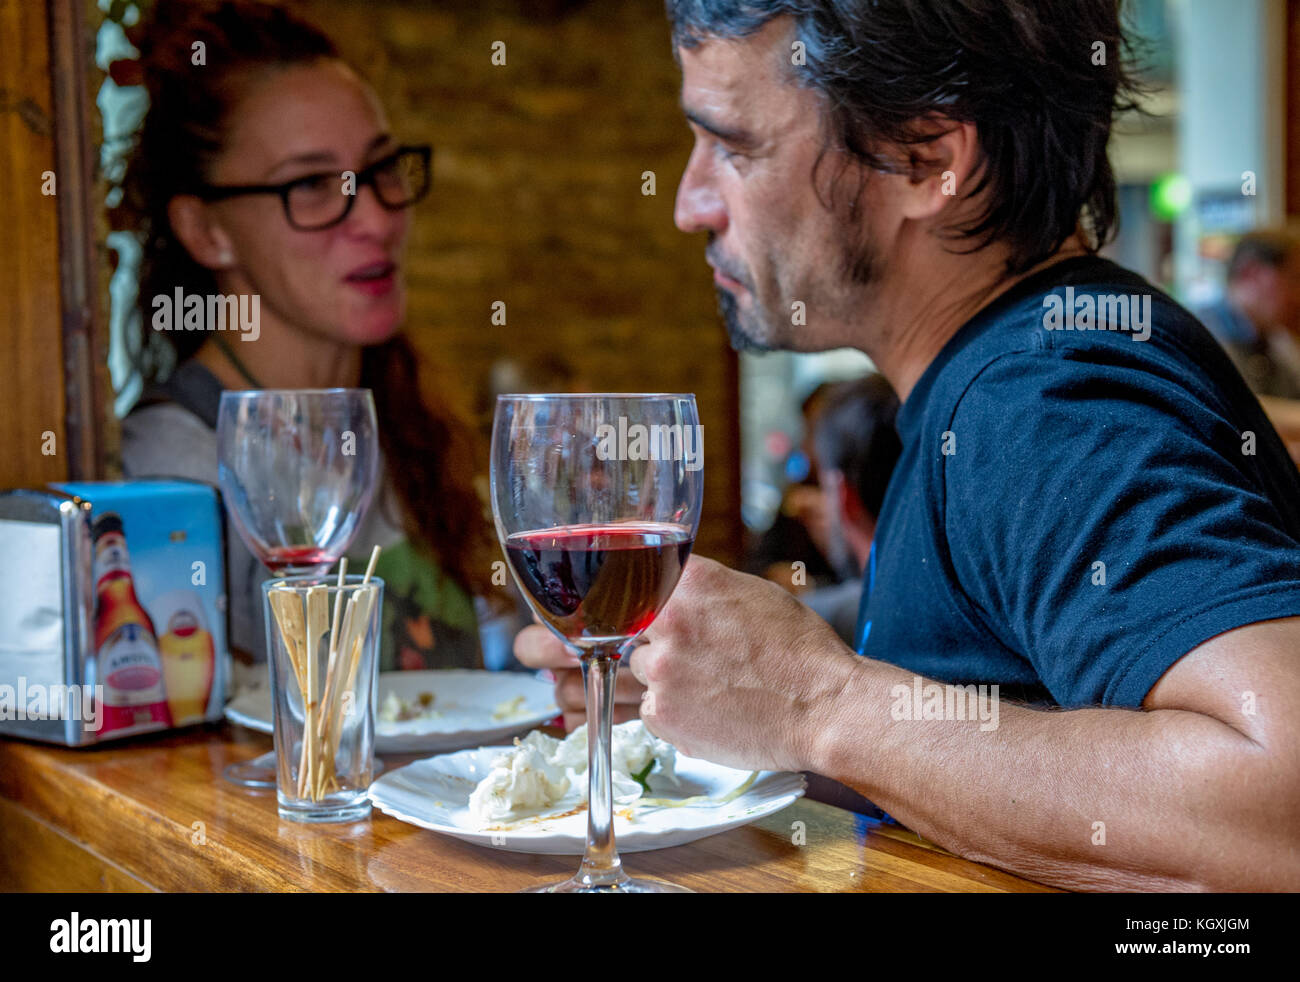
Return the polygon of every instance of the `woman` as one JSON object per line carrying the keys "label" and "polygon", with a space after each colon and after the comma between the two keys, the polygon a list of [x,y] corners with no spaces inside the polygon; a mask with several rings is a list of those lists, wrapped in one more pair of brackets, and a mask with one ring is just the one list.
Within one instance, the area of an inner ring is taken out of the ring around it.
{"label": "woman", "polygon": [[[386,582],[382,668],[479,667],[482,663],[472,594],[486,593],[491,570],[482,505],[473,489],[474,460],[468,431],[436,397],[401,329],[404,312],[403,252],[412,205],[428,187],[429,149],[400,147],[373,92],[324,34],[276,8],[239,0],[214,4],[163,4],[139,43],[150,107],[126,175],[126,201],[144,248],[139,293],[145,397],[123,423],[123,466],[127,476],[176,475],[216,482],[215,415],[221,389],[363,387],[374,390],[383,461],[381,490],[355,541],[361,562],[375,542],[385,547],[377,572]],[[256,341],[210,331],[152,331],[152,299],[179,289],[186,294],[260,296],[260,329]],[[259,653],[265,648],[260,583],[266,573],[231,530],[228,551],[232,650]],[[344,171],[355,174],[355,195],[344,194]]]}

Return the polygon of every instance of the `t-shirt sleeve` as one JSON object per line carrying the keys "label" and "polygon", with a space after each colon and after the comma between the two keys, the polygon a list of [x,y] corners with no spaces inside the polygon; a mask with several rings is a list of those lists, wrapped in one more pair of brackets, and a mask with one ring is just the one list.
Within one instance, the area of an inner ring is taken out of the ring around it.
{"label": "t-shirt sleeve", "polygon": [[1300,549],[1255,475],[1258,462],[1247,455],[1252,442],[1218,410],[1169,378],[1094,353],[1049,351],[1005,355],[986,367],[961,398],[951,421],[953,453],[943,459],[944,529],[954,574],[975,620],[1031,663],[1060,706],[1105,705],[1137,707],[1161,675],[1183,655],[1218,634],[1251,623],[1300,614]]}

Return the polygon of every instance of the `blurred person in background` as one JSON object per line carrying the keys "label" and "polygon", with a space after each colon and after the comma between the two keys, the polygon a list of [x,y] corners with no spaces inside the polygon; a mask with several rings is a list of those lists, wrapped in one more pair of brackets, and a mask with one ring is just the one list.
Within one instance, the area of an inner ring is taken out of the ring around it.
{"label": "blurred person in background", "polygon": [[831,538],[829,519],[813,463],[812,436],[825,398],[834,383],[824,382],[817,385],[801,402],[802,435],[800,444],[788,453],[785,468],[788,483],[783,491],[780,505],[771,525],[759,535],[747,551],[744,571],[767,578],[794,593],[841,583],[855,575],[842,545]]}
{"label": "blurred person in background", "polygon": [[815,466],[828,520],[830,539],[842,543],[852,562],[854,576],[841,583],[798,594],[800,600],[828,621],[845,643],[853,645],[863,591],[862,577],[868,566],[877,521],[891,475],[901,452],[901,443],[894,424],[899,402],[887,379],[875,373],[862,378],[833,386],[828,392],[816,420],[812,438]]}
{"label": "blurred person in background", "polygon": [[1300,265],[1300,241],[1290,231],[1254,231],[1243,236],[1235,247],[1227,267],[1225,294],[1220,302],[1199,312],[1201,319],[1232,356],[1252,390],[1259,395],[1287,399],[1300,399]]}
{"label": "blurred person in background", "polygon": [[1197,314],[1225,348],[1264,407],[1282,437],[1293,460],[1300,462],[1300,271],[1300,238],[1292,230],[1258,230],[1244,235],[1234,249],[1227,268],[1224,299]]}
{"label": "blurred person in background", "polygon": [[[400,145],[373,90],[325,34],[280,8],[244,1],[158,4],[152,21],[135,30],[150,106],[126,173],[126,212],[144,247],[139,286],[141,370],[148,388],[123,423],[122,467],[127,477],[178,476],[217,483],[216,419],[222,389],[363,387],[373,390],[381,445],[380,489],[355,540],[353,561],[364,562],[373,543],[384,547],[376,572],[385,582],[382,670],[483,666],[474,594],[490,594],[490,546],[484,509],[471,481],[476,469],[472,432],[440,398],[439,387],[402,328],[406,302],[404,252],[412,205],[429,189],[430,149]],[[215,331],[152,331],[152,300],[181,288],[188,295],[260,295],[260,333],[250,344]],[[237,535],[228,536],[230,641],[240,660],[265,658],[261,584],[267,573]],[[194,43],[205,44],[206,64],[190,61]],[[356,174],[355,194],[344,194],[343,171]]]}

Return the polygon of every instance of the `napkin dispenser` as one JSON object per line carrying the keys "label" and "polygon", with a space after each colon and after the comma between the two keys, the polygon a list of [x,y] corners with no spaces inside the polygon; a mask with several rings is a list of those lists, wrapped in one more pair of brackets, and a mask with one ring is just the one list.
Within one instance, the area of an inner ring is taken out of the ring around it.
{"label": "napkin dispenser", "polygon": [[0,492],[0,553],[7,557],[7,582],[0,590],[0,733],[76,747],[218,719],[223,713],[231,668],[227,644],[223,514],[214,488],[196,481],[155,481],[54,483],[45,489]]}

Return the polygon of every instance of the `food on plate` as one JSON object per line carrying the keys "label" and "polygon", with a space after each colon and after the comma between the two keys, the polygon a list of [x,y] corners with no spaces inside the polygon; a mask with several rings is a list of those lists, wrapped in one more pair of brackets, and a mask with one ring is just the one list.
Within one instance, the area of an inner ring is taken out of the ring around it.
{"label": "food on plate", "polygon": [[[491,770],[470,795],[469,806],[470,815],[480,828],[495,823],[512,820],[571,801],[575,805],[585,802],[587,790],[587,736],[585,724],[561,741],[535,730],[493,759]],[[652,779],[656,789],[678,785],[675,772],[676,750],[666,742],[653,736],[638,719],[612,727],[612,789],[615,802],[629,806],[650,790]]]}
{"label": "food on plate", "polygon": [[503,721],[525,715],[529,713],[526,696],[519,695],[511,699],[503,701],[496,706],[492,714],[492,720],[497,721]]}
{"label": "food on plate", "polygon": [[[676,750],[670,744],[653,736],[640,720],[633,720],[612,727],[611,751],[613,792],[616,800],[623,800],[620,796],[635,795],[636,791],[649,792],[648,778],[652,770],[667,783],[677,785],[675,772]],[[585,775],[588,763],[587,728],[585,724],[579,727],[562,742],[557,750],[557,761],[573,769],[575,774]],[[582,785],[585,794],[585,780]]]}
{"label": "food on plate", "polygon": [[378,719],[383,722],[398,722],[416,719],[433,719],[441,714],[434,708],[435,694],[431,692],[422,692],[413,700],[405,700],[395,692],[390,690],[382,701],[378,713]]}
{"label": "food on plate", "polygon": [[553,751],[560,742],[535,730],[522,740],[516,738],[514,748],[499,755],[492,761],[492,769],[469,796],[470,813],[482,824],[512,818],[516,813],[548,808],[561,799],[570,788],[571,783],[563,767],[553,763]]}

